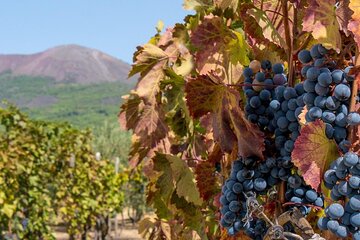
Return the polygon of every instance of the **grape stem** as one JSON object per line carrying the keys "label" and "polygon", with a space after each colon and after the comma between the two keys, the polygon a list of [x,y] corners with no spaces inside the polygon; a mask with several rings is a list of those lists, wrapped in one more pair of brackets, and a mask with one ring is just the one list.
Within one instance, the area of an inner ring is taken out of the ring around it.
{"label": "grape stem", "polygon": [[[356,111],[356,100],[358,92],[358,85],[360,81],[360,73],[356,73],[355,78],[355,79],[351,84],[351,96],[349,109],[351,113],[352,112]],[[353,141],[355,136],[356,138],[356,134],[354,132],[356,128],[355,126],[352,126],[348,128],[348,139],[351,143],[355,142]],[[359,56],[359,49],[357,49],[356,54],[356,61],[354,62],[358,63],[360,59]]]}
{"label": "grape stem", "polygon": [[282,11],[283,19],[285,34],[285,38],[288,49],[288,55],[289,77],[288,82],[290,87],[293,87],[294,83],[294,75],[293,56],[293,50],[291,38],[290,33],[289,19],[288,10],[287,0],[282,0]]}

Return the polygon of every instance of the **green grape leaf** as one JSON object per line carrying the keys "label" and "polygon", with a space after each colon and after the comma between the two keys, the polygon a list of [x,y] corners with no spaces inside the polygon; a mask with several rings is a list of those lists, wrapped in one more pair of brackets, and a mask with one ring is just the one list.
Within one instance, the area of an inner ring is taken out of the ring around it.
{"label": "green grape leaf", "polygon": [[1,209],[1,212],[4,214],[10,219],[12,218],[14,213],[15,213],[16,207],[16,205],[8,204],[4,204]]}
{"label": "green grape leaf", "polygon": [[194,175],[184,161],[175,156],[157,153],[152,159],[153,165],[153,171],[150,177],[150,183],[148,195],[148,202],[154,206],[159,217],[166,218],[172,215],[168,207],[174,194],[179,198],[183,198],[189,204],[193,204],[198,206],[203,204],[196,186]]}
{"label": "green grape leaf", "polygon": [[311,33],[314,38],[325,47],[334,49],[338,52],[340,51],[342,42],[340,32],[340,26],[338,22],[336,13],[335,0],[310,0],[308,8],[306,10],[304,19],[303,24],[303,30]]}
{"label": "green grape leaf", "polygon": [[294,164],[298,168],[302,175],[306,183],[314,189],[318,190],[319,189],[324,172],[326,171],[330,163],[335,160],[339,157],[339,153],[335,141],[326,137],[325,130],[325,125],[321,120],[317,120],[314,122],[309,123],[303,127],[302,127],[300,135],[297,139],[294,145],[294,149],[292,153],[292,159]]}
{"label": "green grape leaf", "polygon": [[[238,155],[245,157],[252,156],[257,156],[263,159],[263,152],[265,148],[263,134],[256,125],[252,124],[247,120],[243,111],[239,106],[240,98],[239,92],[222,84],[218,78],[201,75],[199,77],[190,79],[187,83],[185,88],[187,103],[191,115],[195,117],[200,117],[208,113],[211,113],[212,121],[212,125],[214,133],[214,139],[220,144],[222,151],[231,153],[237,144],[238,149]],[[248,141],[250,139],[253,141]]]}

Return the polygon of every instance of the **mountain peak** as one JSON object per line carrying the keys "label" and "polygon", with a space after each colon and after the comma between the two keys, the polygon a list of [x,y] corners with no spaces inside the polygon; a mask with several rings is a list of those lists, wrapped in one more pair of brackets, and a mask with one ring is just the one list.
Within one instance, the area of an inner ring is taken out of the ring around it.
{"label": "mountain peak", "polygon": [[13,75],[23,75],[49,77],[53,78],[58,82],[71,82],[85,84],[91,83],[112,82],[126,80],[130,69],[130,65],[110,55],[98,50],[74,44],[70,44],[68,45],[61,45],[46,50],[42,52],[26,55],[14,54],[4,55],[0,55],[0,72],[11,71]]}

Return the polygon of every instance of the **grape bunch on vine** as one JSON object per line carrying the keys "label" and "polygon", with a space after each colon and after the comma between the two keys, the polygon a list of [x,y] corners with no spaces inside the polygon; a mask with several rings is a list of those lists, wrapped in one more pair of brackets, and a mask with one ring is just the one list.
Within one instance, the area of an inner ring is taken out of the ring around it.
{"label": "grape bunch on vine", "polygon": [[149,179],[146,192],[148,205],[154,208],[156,217],[143,218],[139,230],[143,236],[150,239],[339,239],[360,239],[360,109],[359,99],[360,69],[360,2],[356,0],[274,0],[184,0],[184,7],[194,11],[184,21],[164,30],[157,28],[157,33],[145,44],[136,50],[130,76],[140,74],[136,89],[126,96],[119,115],[120,126],[132,131],[133,137],[129,160],[131,166],[143,165],[144,174]]}

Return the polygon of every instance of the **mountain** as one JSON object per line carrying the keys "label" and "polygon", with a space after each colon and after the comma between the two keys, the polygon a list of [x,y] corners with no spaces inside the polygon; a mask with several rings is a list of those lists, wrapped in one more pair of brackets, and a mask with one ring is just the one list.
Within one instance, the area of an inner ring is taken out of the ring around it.
{"label": "mountain", "polygon": [[100,51],[76,45],[66,45],[52,48],[42,52],[28,55],[17,54],[13,55],[0,55],[0,108],[2,99],[14,104],[34,118],[43,120],[60,121],[67,121],[80,128],[85,128],[89,127],[95,129],[106,121],[116,124],[120,105],[122,101],[121,96],[129,93],[136,83],[136,77],[126,79],[131,66],[122,61]]}
{"label": "mountain", "polygon": [[21,75],[36,77],[48,77],[54,79],[57,83],[62,82],[66,82],[82,84],[123,81],[128,82],[127,76],[130,69],[130,65],[101,51],[77,45],[61,45],[38,53],[26,55],[18,54],[0,54],[0,73],[10,72],[14,76],[23,76]]}

